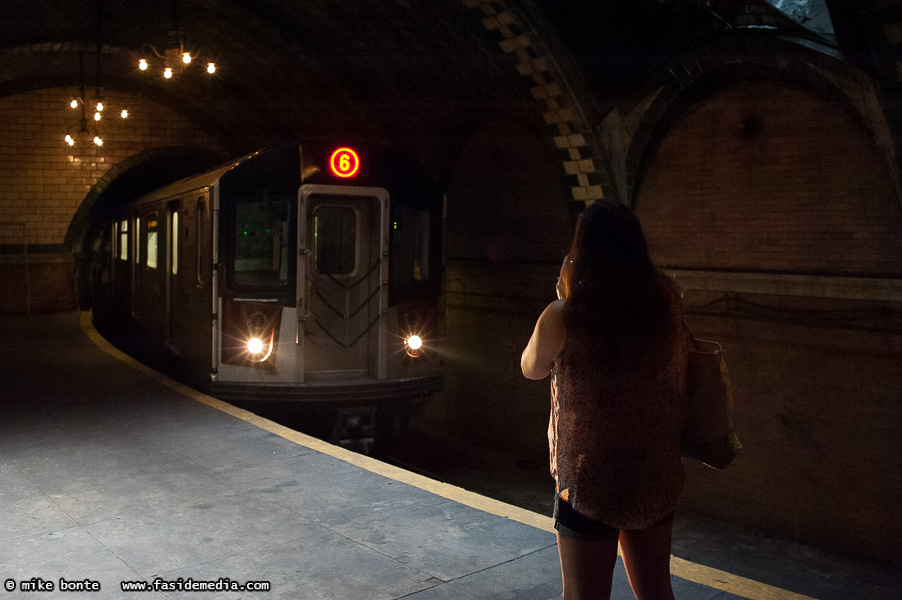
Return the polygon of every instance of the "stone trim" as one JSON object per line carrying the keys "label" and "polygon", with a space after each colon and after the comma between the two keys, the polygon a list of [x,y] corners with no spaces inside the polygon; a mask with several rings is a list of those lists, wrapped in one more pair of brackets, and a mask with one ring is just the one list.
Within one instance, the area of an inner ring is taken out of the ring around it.
{"label": "stone trim", "polygon": [[570,85],[567,77],[554,55],[544,47],[541,35],[523,14],[512,8],[503,0],[462,0],[465,6],[476,13],[486,31],[497,39],[498,51],[514,59],[517,72],[532,99],[539,105],[546,127],[546,136],[561,165],[561,182],[569,199],[577,205],[577,211],[612,192],[605,169],[606,163],[589,121],[583,113],[580,101]]}
{"label": "stone trim", "polygon": [[691,290],[807,297],[902,303],[902,280],[889,278],[852,277],[750,272],[730,272],[665,268],[666,272],[676,280],[683,289]]}

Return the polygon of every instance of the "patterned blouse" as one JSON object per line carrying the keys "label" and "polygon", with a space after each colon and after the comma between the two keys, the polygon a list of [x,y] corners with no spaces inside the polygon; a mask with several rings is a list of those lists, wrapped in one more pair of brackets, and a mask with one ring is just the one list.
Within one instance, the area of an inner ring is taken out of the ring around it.
{"label": "patterned blouse", "polygon": [[[578,360],[569,336],[561,353],[555,361],[551,379],[552,405],[548,432],[552,475],[556,479],[558,491],[581,515],[619,529],[640,529],[652,525],[675,509],[681,498],[684,477],[680,455],[680,433],[685,405],[687,346],[684,336],[676,334],[668,360],[663,368],[640,365],[616,369],[603,365],[587,365]],[[676,302],[674,318],[681,319],[680,306]]]}

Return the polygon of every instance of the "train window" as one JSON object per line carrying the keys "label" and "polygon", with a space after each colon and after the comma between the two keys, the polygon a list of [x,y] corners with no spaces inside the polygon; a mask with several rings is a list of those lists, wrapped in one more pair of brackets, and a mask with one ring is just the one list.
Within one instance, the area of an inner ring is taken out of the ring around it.
{"label": "train window", "polygon": [[136,264],[141,264],[141,219],[136,217],[135,222],[135,260]]}
{"label": "train window", "polygon": [[145,248],[146,266],[153,269],[157,268],[158,264],[159,243],[158,242],[158,224],[157,213],[154,212],[149,215],[146,222]]}
{"label": "train window", "polygon": [[288,252],[289,206],[287,202],[268,199],[238,203],[235,209],[234,263],[234,284],[239,285],[262,286],[282,285],[288,282]]}
{"label": "train window", "polygon": [[392,236],[393,285],[403,287],[429,279],[430,247],[430,215],[429,211],[400,206],[395,206],[392,224]]}
{"label": "train window", "polygon": [[178,253],[179,223],[179,216],[177,210],[170,213],[170,251],[171,271],[172,275],[177,275],[179,258]]}
{"label": "train window", "polygon": [[355,270],[356,256],[356,216],[355,211],[347,207],[331,206],[320,206],[315,210],[313,229],[315,256],[315,268],[318,273],[328,275],[346,275],[351,273]]}
{"label": "train window", "polygon": [[147,259],[146,263],[148,268],[157,268],[158,264],[158,231],[147,231]]}
{"label": "train window", "polygon": [[122,260],[128,260],[128,220],[123,220],[118,223],[117,231],[118,229],[118,257]]}

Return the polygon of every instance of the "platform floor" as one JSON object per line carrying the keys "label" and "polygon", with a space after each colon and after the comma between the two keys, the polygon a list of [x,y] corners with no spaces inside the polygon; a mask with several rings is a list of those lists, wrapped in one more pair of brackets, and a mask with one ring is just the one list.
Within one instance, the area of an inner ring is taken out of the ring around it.
{"label": "platform floor", "polygon": [[[144,598],[390,599],[457,600],[481,598],[526,600],[560,598],[560,571],[550,518],[444,484],[332,446],[203,395],[159,375],[116,351],[94,332],[87,313],[0,318],[0,579],[5,587],[0,598],[35,597],[22,584],[45,589],[40,598],[124,598],[123,582],[157,582],[158,589],[139,595]],[[806,598],[795,593],[675,558],[673,583],[677,597],[685,600]],[[270,591],[198,593],[175,589],[180,583],[267,582]],[[633,598],[622,566],[618,561],[613,598]],[[99,584],[100,591],[72,593],[59,590],[62,582]]]}

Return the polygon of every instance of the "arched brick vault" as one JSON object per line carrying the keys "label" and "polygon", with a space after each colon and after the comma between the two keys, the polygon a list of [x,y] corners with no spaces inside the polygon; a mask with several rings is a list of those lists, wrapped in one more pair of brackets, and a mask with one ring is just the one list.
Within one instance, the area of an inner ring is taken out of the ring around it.
{"label": "arched brick vault", "polygon": [[862,72],[852,67],[833,50],[808,41],[744,35],[740,38],[728,35],[697,52],[691,52],[673,58],[669,64],[610,112],[599,126],[600,135],[617,159],[612,164],[613,176],[626,201],[632,205],[649,159],[658,143],[677,120],[699,102],[732,85],[763,81],[780,81],[805,87],[842,106],[859,126],[872,138],[901,203],[899,160],[893,139],[894,134],[880,105],[875,101],[879,96],[879,84]]}
{"label": "arched brick vault", "polygon": [[[40,88],[78,85],[77,54],[85,52],[89,87],[95,83],[93,60],[98,41],[102,47],[102,87],[142,96],[176,110],[219,138],[233,155],[305,133],[358,134],[404,140],[417,149],[427,164],[447,158],[448,149],[462,145],[446,139],[454,123],[443,122],[436,114],[473,114],[481,108],[515,104],[542,128],[559,170],[565,197],[578,203],[606,196],[630,201],[646,130],[625,147],[622,133],[612,136],[610,126],[593,127],[611,107],[606,100],[629,91],[635,80],[656,81],[646,70],[661,56],[691,46],[708,34],[738,24],[779,27],[796,36],[806,32],[763,2],[684,0],[603,3],[575,1],[564,7],[549,7],[531,0],[457,0],[419,4],[401,0],[373,3],[264,0],[252,3],[209,0],[183,0],[162,5],[114,0],[91,2],[29,2],[4,11],[0,57],[0,97]],[[164,46],[175,15],[189,45],[200,46],[221,65],[212,85],[198,85],[200,81],[148,82],[133,68],[139,52],[150,44]],[[601,69],[602,76],[585,72],[599,57],[580,62],[578,54],[611,50],[596,38],[653,48],[639,63]],[[866,26],[856,22],[837,30],[839,40],[851,40],[857,63],[864,64],[861,39],[867,37]],[[688,85],[684,74],[674,73],[675,81],[661,83],[665,104]],[[841,0],[828,0],[832,13],[859,16]],[[874,113],[865,116],[881,143],[891,150],[893,144],[875,124]],[[845,69],[854,80],[851,69],[837,61],[826,70]],[[712,45],[701,58],[714,56],[720,49]],[[644,113],[641,125],[648,130],[650,116]],[[622,100],[613,115],[624,114]],[[617,164],[627,151],[626,165]],[[447,163],[433,166],[447,172]]]}
{"label": "arched brick vault", "polygon": [[516,60],[515,68],[540,109],[547,128],[547,134],[561,164],[567,197],[579,203],[590,202],[605,196],[605,189],[611,195],[606,169],[606,159],[592,132],[591,123],[595,110],[581,76],[551,35],[547,27],[538,26],[539,15],[515,7],[501,0],[464,0],[464,4],[480,13],[482,25],[497,39],[498,48]]}
{"label": "arched brick vault", "polygon": [[132,199],[135,194],[151,191],[162,185],[222,163],[229,158],[208,148],[192,146],[156,147],[138,153],[114,166],[93,186],[80,205],[69,226],[64,244],[66,248],[78,251],[86,237],[90,238],[89,226],[103,224],[103,216],[105,212],[113,210],[121,203]]}
{"label": "arched brick vault", "polygon": [[[95,86],[149,99],[178,112],[218,139],[234,155],[300,135],[351,134],[392,139],[415,147],[427,164],[433,162],[433,152],[455,146],[446,136],[459,137],[441,115],[515,110],[527,115],[545,135],[553,158],[558,164],[565,197],[580,202],[602,197],[606,181],[602,156],[586,117],[590,100],[573,65],[566,64],[566,54],[550,50],[551,36],[539,13],[499,0],[459,0],[415,6],[403,1],[368,4],[321,2],[222,2],[185,0],[178,4],[178,24],[189,44],[201,44],[220,67],[215,77],[204,83],[200,74],[164,83],[136,72],[136,57],[151,44],[162,47],[172,26],[170,11],[145,3],[105,0],[90,4],[79,2],[30,3],[5,12],[0,57],[0,97],[51,87],[79,86],[79,56],[83,57],[88,95]],[[96,62],[99,55],[101,68],[98,81]]]}

